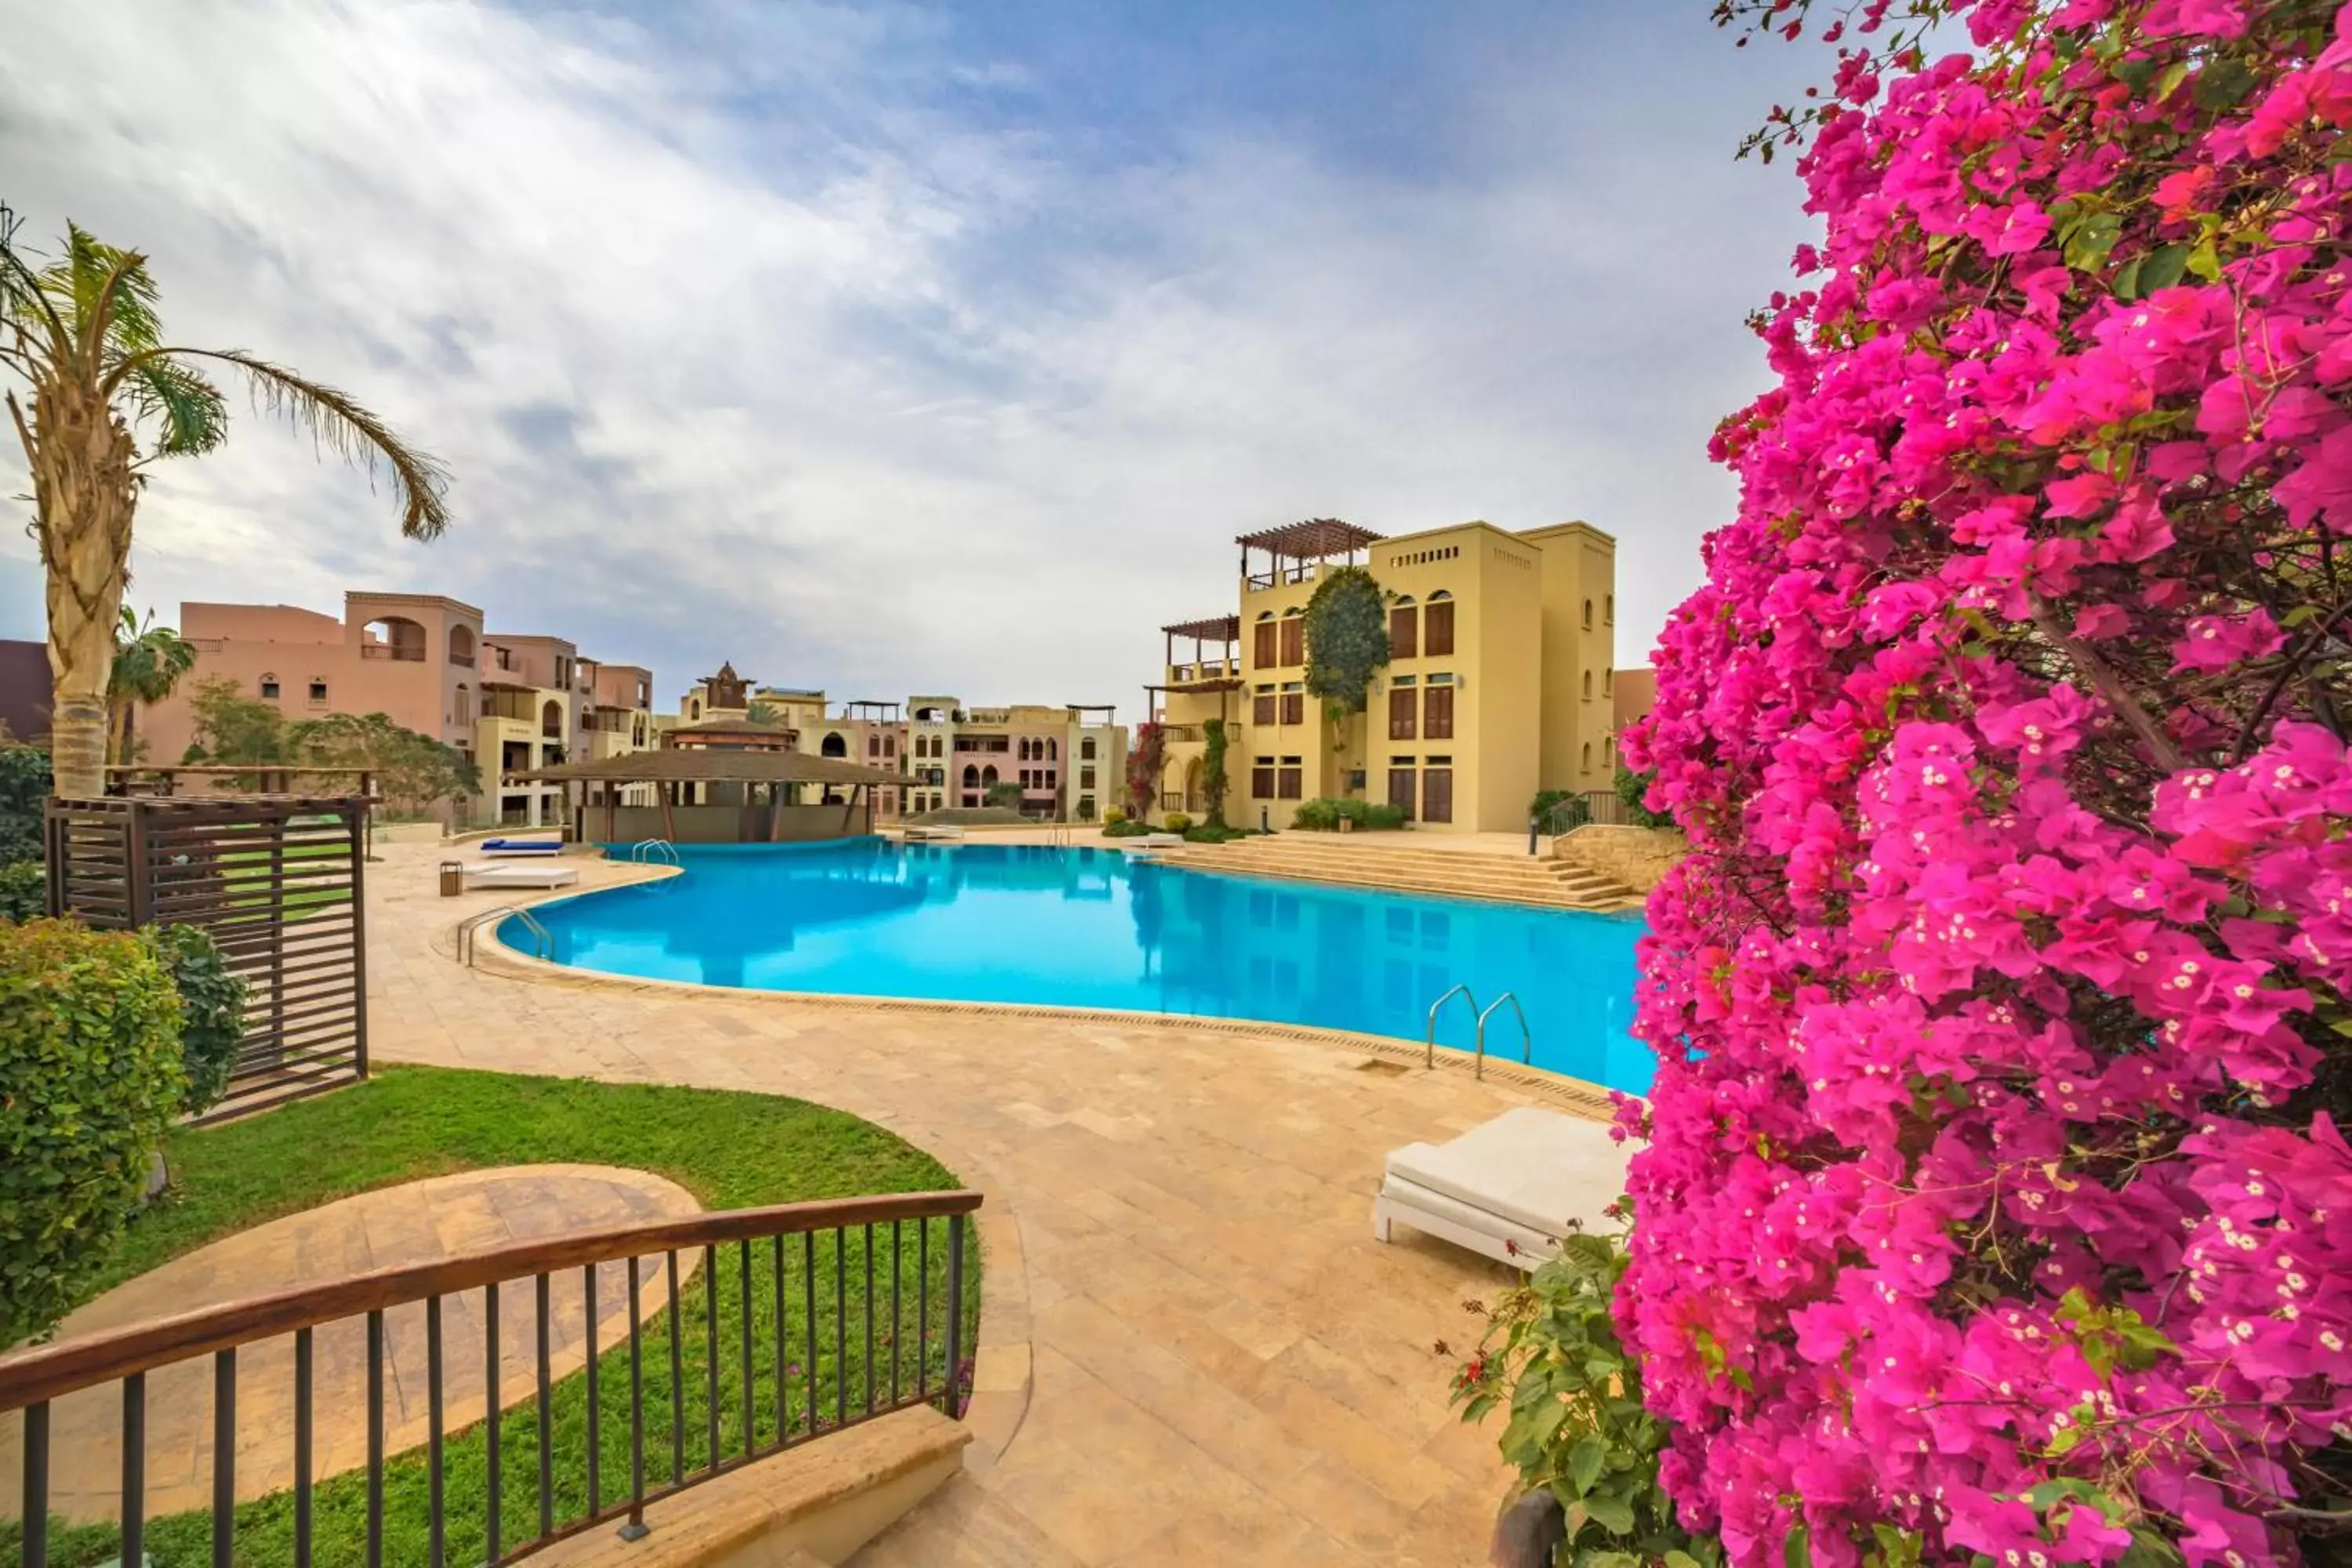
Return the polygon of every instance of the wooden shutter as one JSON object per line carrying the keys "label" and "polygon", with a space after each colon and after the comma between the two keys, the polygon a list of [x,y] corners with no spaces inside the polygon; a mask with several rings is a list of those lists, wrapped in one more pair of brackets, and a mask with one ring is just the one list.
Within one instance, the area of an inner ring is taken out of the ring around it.
{"label": "wooden shutter", "polygon": [[1391,689],[1389,704],[1389,737],[1392,740],[1409,740],[1416,737],[1416,707],[1417,688],[1397,687]]}
{"label": "wooden shutter", "polygon": [[1451,801],[1452,769],[1432,767],[1423,771],[1423,821],[1434,823],[1450,823],[1453,819]]}
{"label": "wooden shutter", "polygon": [[1297,800],[1302,798],[1303,780],[1303,769],[1295,765],[1285,765],[1279,771],[1278,798],[1288,800]]}
{"label": "wooden shutter", "polygon": [[1281,700],[1282,723],[1288,725],[1299,725],[1304,723],[1304,694],[1297,692],[1283,693]]}
{"label": "wooden shutter", "polygon": [[1253,767],[1251,776],[1251,795],[1255,798],[1269,799],[1274,797],[1276,786],[1276,769],[1270,764],[1263,764]]}
{"label": "wooden shutter", "polygon": [[1452,655],[1454,651],[1454,603],[1450,600],[1440,600],[1427,605],[1423,626],[1423,653],[1427,656]]}
{"label": "wooden shutter", "polygon": [[1410,768],[1391,768],[1389,773],[1388,800],[1391,805],[1402,810],[1409,821],[1414,816],[1415,792],[1414,771]]}
{"label": "wooden shutter", "polygon": [[1257,623],[1255,629],[1254,663],[1260,668],[1272,667],[1277,663],[1276,646],[1276,624],[1271,621]]}
{"label": "wooden shutter", "polygon": [[1304,663],[1304,617],[1293,616],[1280,621],[1280,663],[1285,666],[1297,666]]}
{"label": "wooden shutter", "polygon": [[1412,658],[1416,655],[1417,612],[1412,605],[1395,607],[1390,612],[1389,624],[1390,656],[1392,659]]}
{"label": "wooden shutter", "polygon": [[1450,739],[1454,734],[1454,689],[1450,686],[1433,686],[1427,689],[1423,707],[1423,736],[1429,740]]}
{"label": "wooden shutter", "polygon": [[1255,696],[1253,700],[1252,722],[1255,725],[1269,727],[1275,725],[1276,710],[1275,695],[1268,693]]}

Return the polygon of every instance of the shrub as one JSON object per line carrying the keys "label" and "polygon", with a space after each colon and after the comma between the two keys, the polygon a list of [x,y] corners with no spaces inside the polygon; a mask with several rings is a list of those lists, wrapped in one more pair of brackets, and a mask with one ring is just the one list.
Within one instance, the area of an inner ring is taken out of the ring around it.
{"label": "shrub", "polygon": [[[1657,706],[1626,746],[1695,846],[1650,900],[1635,1028],[1660,1058],[1631,1184],[1642,1214],[1618,1320],[1654,1410],[1675,1424],[1664,1483],[1745,1568],[1805,1541],[1813,1562],[2285,1563],[2340,1555],[2352,1380],[2351,1043],[2352,793],[2341,542],[2352,521],[2352,20],[2330,4],[1906,3],[1911,21],[1850,47],[1824,114],[1784,112],[1766,146],[1821,127],[1800,165],[1824,236],[1798,252],[1808,279],[1758,318],[1778,384],[1718,428],[1715,451],[1738,476],[1739,513],[1706,542],[1706,584],[1673,614],[1660,644]],[[1740,0],[1719,8],[1800,31],[1804,5]]]}
{"label": "shrub", "polygon": [[1214,844],[1260,835],[1257,829],[1235,827],[1213,824],[1200,824],[1186,829],[1183,836],[1188,842]]}
{"label": "shrub", "polygon": [[1119,807],[1110,807],[1104,812],[1102,820],[1106,828],[1117,826],[1128,820],[1128,814]]}
{"label": "shrub", "polygon": [[1626,809],[1630,821],[1636,825],[1652,827],[1672,826],[1675,821],[1670,813],[1652,810],[1645,803],[1654,774],[1649,772],[1635,773],[1621,762],[1616,770],[1615,792]]}
{"label": "shrub", "polygon": [[142,933],[172,976],[183,1005],[182,1051],[188,1087],[181,1110],[195,1115],[214,1106],[225,1091],[245,1034],[244,1011],[247,989],[244,982],[229,973],[214,938],[198,927],[183,925],[151,928]]}
{"label": "shrub", "polygon": [[1149,721],[1139,727],[1127,759],[1126,783],[1131,817],[1146,817],[1160,795],[1166,741],[1163,726]]}
{"label": "shrub", "polygon": [[48,752],[34,746],[0,742],[0,865],[40,860],[44,854],[44,815],[52,786]]}
{"label": "shrub", "polygon": [[1546,832],[1554,834],[1566,833],[1591,821],[1591,806],[1577,791],[1545,789],[1538,792],[1531,804],[1530,817]]}
{"label": "shrub", "polygon": [[1153,830],[1149,823],[1135,818],[1123,818],[1119,821],[1105,824],[1102,836],[1109,837],[1124,837],[1143,836]]}
{"label": "shrub", "polygon": [[1560,1563],[1664,1563],[1671,1568],[1699,1568],[1722,1562],[1719,1543],[1684,1531],[1657,1477],[1667,1437],[1666,1425],[1644,1407],[1639,1365],[1620,1344],[1612,1316],[1612,1296],[1628,1264],[1623,1238],[1572,1234],[1556,1258],[1538,1266],[1524,1286],[1506,1292],[1489,1312],[1475,1300],[1464,1305],[1486,1320],[1479,1344],[1454,1378],[1453,1396],[1465,1421],[1476,1423],[1499,1407],[1509,1416],[1498,1440],[1503,1458],[1519,1471],[1524,1489],[1549,1490],[1562,1505],[1568,1534]]}
{"label": "shrub", "polygon": [[1339,816],[1339,803],[1327,799],[1318,798],[1301,802],[1294,812],[1292,826],[1294,829],[1312,831],[1331,831],[1336,829]]}
{"label": "shrub", "polygon": [[39,859],[0,864],[0,921],[23,921],[41,917],[46,910],[47,882],[45,867]]}
{"label": "shrub", "polygon": [[1181,812],[1171,812],[1165,815],[1163,822],[1165,831],[1181,834],[1184,833],[1192,827],[1193,820],[1188,814]]}
{"label": "shrub", "polygon": [[1349,565],[1328,572],[1317,587],[1305,611],[1306,690],[1350,714],[1365,710],[1370,679],[1391,660],[1387,606],[1379,583],[1365,567]]}
{"label": "shrub", "polygon": [[186,1088],[179,1041],[183,1008],[170,975],[149,943],[131,934],[94,932],[71,922],[42,920],[0,928],[0,1346],[49,1330],[75,1300],[79,1283],[100,1265],[140,1204],[154,1153]]}
{"label": "shrub", "polygon": [[1362,826],[1369,829],[1384,831],[1402,830],[1407,826],[1407,815],[1404,808],[1383,803],[1369,804],[1359,820]]}

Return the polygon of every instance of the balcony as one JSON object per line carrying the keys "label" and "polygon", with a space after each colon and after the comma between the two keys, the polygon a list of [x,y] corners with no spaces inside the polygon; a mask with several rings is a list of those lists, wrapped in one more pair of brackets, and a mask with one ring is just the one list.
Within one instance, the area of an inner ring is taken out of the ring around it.
{"label": "balcony", "polygon": [[1164,724],[1160,726],[1159,732],[1164,744],[1171,746],[1184,744],[1205,744],[1206,738],[1203,727],[1197,724]]}
{"label": "balcony", "polygon": [[378,642],[363,642],[360,646],[362,658],[371,660],[388,660],[403,662],[425,662],[425,653],[422,646],[406,646]]}

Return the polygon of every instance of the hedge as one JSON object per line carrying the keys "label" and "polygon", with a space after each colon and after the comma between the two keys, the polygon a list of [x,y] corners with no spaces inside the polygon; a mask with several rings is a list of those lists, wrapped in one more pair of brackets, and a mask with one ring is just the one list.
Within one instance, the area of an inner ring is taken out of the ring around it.
{"label": "hedge", "polygon": [[0,1346],[50,1330],[75,1299],[77,1283],[103,1261],[141,1202],[152,1157],[186,1088],[181,1053],[182,1005],[173,977],[150,943],[132,934],[94,932],[69,922],[39,920],[0,928]]}

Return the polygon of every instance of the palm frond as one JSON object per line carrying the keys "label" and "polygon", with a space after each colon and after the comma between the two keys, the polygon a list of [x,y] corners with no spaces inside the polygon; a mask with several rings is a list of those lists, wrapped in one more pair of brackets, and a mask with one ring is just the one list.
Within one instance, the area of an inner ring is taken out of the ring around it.
{"label": "palm frond", "polygon": [[73,322],[86,363],[97,363],[106,349],[126,355],[153,349],[161,341],[160,321],[156,312],[157,289],[142,254],[107,244],[69,222],[66,256],[42,271],[43,290],[53,299],[71,302]]}
{"label": "palm frond", "polygon": [[125,387],[136,423],[152,417],[161,419],[163,428],[154,451],[160,457],[200,455],[218,447],[227,437],[227,405],[218,388],[194,369],[169,360],[149,360],[133,373]]}
{"label": "palm frond", "polygon": [[15,245],[15,237],[22,222],[9,208],[0,203],[0,321],[8,324],[28,338],[37,330],[50,336],[53,350],[62,350],[70,344],[72,335],[42,287],[40,275]]}
{"label": "palm frond", "polygon": [[437,537],[450,521],[446,500],[450,477],[445,466],[429,454],[406,445],[376,416],[344,393],[243,352],[162,346],[125,357],[110,373],[101,390],[109,396],[150,364],[186,359],[214,360],[234,364],[246,374],[257,407],[288,419],[321,447],[368,473],[372,483],[382,472],[402,509],[402,533],[423,541]]}

